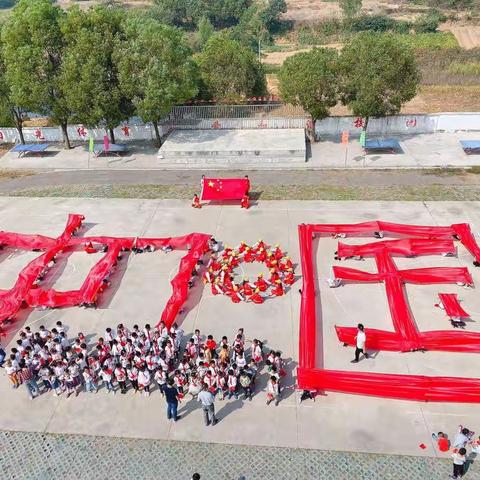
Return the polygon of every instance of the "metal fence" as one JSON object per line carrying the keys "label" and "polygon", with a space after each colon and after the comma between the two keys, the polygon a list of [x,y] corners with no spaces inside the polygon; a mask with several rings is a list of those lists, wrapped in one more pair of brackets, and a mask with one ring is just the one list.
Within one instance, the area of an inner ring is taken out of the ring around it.
{"label": "metal fence", "polygon": [[169,128],[192,129],[234,129],[279,128],[304,128],[308,117],[301,107],[277,103],[255,105],[235,105],[175,106],[162,123]]}

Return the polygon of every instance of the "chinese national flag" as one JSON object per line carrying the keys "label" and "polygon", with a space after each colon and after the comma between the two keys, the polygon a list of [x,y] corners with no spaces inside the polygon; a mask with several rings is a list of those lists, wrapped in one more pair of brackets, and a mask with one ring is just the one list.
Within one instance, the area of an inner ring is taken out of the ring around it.
{"label": "chinese national flag", "polygon": [[250,183],[247,177],[239,179],[235,178],[204,178],[202,180],[202,187],[201,200],[230,200],[241,199],[249,191]]}

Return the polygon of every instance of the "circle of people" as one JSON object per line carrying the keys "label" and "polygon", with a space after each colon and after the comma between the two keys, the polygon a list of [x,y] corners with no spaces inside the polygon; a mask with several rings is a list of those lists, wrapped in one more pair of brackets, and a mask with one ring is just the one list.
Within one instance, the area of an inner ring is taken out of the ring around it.
{"label": "circle of people", "polygon": [[231,345],[225,335],[218,344],[211,335],[204,337],[198,328],[182,349],[183,330],[175,323],[169,330],[162,321],[155,329],[146,324],[142,330],[136,324],[131,331],[121,323],[116,329],[106,328],[105,333],[89,351],[85,335],[79,332],[73,340],[67,337],[67,328],[59,320],[51,331],[43,326],[34,333],[28,326],[23,329],[5,362],[5,369],[14,389],[24,384],[32,400],[39,395],[41,386],[45,392],[52,391],[54,396],[63,394],[76,396],[82,388],[87,392],[96,393],[102,383],[107,393],[115,394],[117,390],[124,394],[129,390],[149,396],[156,384],[162,396],[170,388],[176,388],[179,400],[189,394],[194,398],[204,389],[223,400],[244,393],[246,399],[252,400],[256,377],[264,362],[268,369],[267,404],[280,401],[280,380],[285,374],[281,353],[271,350],[265,355],[263,343],[257,339],[249,340],[250,348],[246,348],[246,340],[243,329],[239,329]]}
{"label": "circle of people", "polygon": [[[204,284],[210,284],[213,295],[226,294],[235,304],[244,301],[259,304],[263,303],[266,297],[282,296],[285,291],[284,285],[290,286],[295,282],[294,271],[294,266],[290,258],[284,254],[278,245],[271,249],[261,239],[251,247],[244,240],[236,249],[225,246],[220,255],[216,240],[212,239],[209,246],[214,251],[207,265],[203,277]],[[247,277],[240,284],[234,283],[234,268],[239,267],[242,262],[250,263],[257,262],[263,263],[269,270],[269,278],[265,279],[262,273],[259,274],[256,281],[252,284]]]}

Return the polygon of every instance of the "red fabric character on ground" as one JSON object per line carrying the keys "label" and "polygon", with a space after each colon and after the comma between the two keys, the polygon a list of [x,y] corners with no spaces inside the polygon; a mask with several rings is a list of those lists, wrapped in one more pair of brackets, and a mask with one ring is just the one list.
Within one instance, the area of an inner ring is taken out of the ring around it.
{"label": "red fabric character on ground", "polygon": [[283,296],[284,292],[283,286],[281,280],[277,280],[273,289],[271,290],[271,294],[274,296]]}
{"label": "red fabric character on ground", "polygon": [[96,253],[97,251],[93,246],[93,245],[90,241],[89,243],[85,245],[85,249],[84,249],[86,253],[91,254]]}
{"label": "red fabric character on ground", "polygon": [[247,194],[243,196],[241,200],[241,208],[243,208],[248,209],[250,206],[250,202],[248,194]]}
{"label": "red fabric character on ground", "polygon": [[197,194],[194,194],[194,196],[192,202],[192,207],[194,208],[198,208],[198,209],[202,208],[202,206],[200,202],[200,199]]}
{"label": "red fabric character on ground", "polygon": [[264,280],[263,275],[264,274],[259,274],[259,275],[255,284],[256,289],[261,292],[265,292],[268,288],[268,285],[266,281]]}

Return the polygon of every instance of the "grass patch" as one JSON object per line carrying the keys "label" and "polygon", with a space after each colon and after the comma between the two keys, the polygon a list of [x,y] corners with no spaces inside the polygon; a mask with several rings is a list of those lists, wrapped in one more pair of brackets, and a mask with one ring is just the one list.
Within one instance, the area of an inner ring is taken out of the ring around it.
{"label": "grass patch", "polygon": [[393,35],[397,38],[399,42],[402,42],[407,45],[416,50],[429,50],[450,49],[459,48],[459,45],[454,35],[450,32],[437,32],[435,33],[403,34],[395,33]]}
{"label": "grass patch", "polygon": [[[401,185],[373,186],[364,186],[302,185],[265,185],[252,192],[253,200],[355,200],[364,201],[368,200],[383,201],[469,201],[480,200],[480,186],[472,185],[440,185],[418,186]],[[54,186],[39,188],[23,189],[8,193],[7,196],[32,197],[124,198],[159,199],[179,199],[190,200],[199,188],[191,185],[139,185],[82,185]]]}
{"label": "grass patch", "polygon": [[273,64],[263,63],[263,67],[265,74],[278,74],[281,69],[281,65],[275,64]]}
{"label": "grass patch", "polygon": [[37,173],[32,171],[26,170],[20,170],[0,169],[0,181],[3,180],[10,180],[27,176],[35,175]]}

